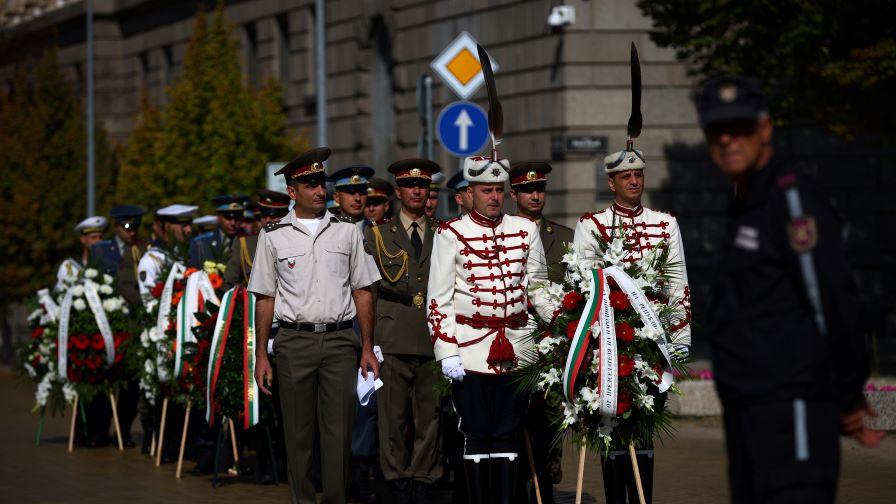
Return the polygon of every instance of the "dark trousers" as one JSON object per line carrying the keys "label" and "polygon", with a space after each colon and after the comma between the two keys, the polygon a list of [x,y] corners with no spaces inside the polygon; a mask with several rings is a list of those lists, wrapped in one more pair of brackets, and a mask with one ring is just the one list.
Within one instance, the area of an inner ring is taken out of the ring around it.
{"label": "dark trousers", "polygon": [[131,439],[131,430],[133,422],[137,415],[138,411],[138,406],[142,393],[139,388],[139,382],[136,380],[129,380],[124,388],[118,391],[117,406],[118,414],[122,436],[126,440]]}
{"label": "dark trousers", "polygon": [[468,373],[461,382],[453,382],[452,387],[452,400],[455,410],[460,418],[459,429],[465,438],[464,457],[469,458],[475,455],[514,453],[518,454],[518,436],[529,400],[528,394],[521,393],[515,377],[508,375],[487,375]]}
{"label": "dark trousers", "polygon": [[729,463],[729,482],[733,504],[834,503],[839,472],[839,412],[835,402],[824,400],[792,400],[751,404],[726,402],[723,397],[727,452]]}
{"label": "dark trousers", "polygon": [[274,343],[285,435],[289,480],[293,503],[308,504],[315,503],[315,490],[312,477],[312,453],[315,425],[319,427],[321,450],[322,504],[345,502],[352,426],[355,420],[357,399],[356,390],[359,340],[351,329],[324,333],[314,333],[280,328]]}

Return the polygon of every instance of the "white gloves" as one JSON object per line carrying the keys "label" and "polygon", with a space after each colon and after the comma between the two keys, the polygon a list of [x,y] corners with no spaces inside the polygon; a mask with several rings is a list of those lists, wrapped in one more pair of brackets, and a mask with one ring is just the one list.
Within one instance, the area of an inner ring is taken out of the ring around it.
{"label": "white gloves", "polygon": [[377,358],[378,363],[383,364],[384,360],[383,354],[380,346],[374,344],[373,349],[373,353],[374,353],[376,358]]}
{"label": "white gloves", "polygon": [[444,358],[441,362],[443,375],[454,381],[462,382],[465,375],[465,372],[459,356],[451,356]]}

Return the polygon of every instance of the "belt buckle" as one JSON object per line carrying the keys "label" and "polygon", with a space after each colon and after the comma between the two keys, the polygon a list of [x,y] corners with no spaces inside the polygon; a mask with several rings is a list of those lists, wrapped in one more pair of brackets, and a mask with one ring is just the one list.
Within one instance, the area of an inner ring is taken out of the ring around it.
{"label": "belt buckle", "polygon": [[314,323],[314,332],[317,333],[321,333],[326,332],[326,324],[324,323]]}

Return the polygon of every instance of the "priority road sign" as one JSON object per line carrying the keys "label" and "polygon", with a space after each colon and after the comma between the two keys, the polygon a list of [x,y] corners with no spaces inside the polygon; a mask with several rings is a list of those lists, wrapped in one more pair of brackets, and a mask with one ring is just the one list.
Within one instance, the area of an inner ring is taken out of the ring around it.
{"label": "priority road sign", "polygon": [[474,103],[462,101],[450,103],[441,111],[438,118],[436,131],[440,142],[447,151],[458,157],[465,157],[479,152],[487,143],[489,136],[487,116],[484,110]]}
{"label": "priority road sign", "polygon": [[[463,32],[452,41],[431,63],[431,67],[456,95],[465,100],[472,96],[485,83],[478,55],[477,42],[469,33]],[[490,56],[493,72],[497,72],[498,66],[494,59]]]}

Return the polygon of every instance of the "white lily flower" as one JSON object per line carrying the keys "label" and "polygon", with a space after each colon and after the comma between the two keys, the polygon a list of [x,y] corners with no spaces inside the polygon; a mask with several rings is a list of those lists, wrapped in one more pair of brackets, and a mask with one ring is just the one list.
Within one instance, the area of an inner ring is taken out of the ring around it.
{"label": "white lily flower", "polygon": [[593,389],[586,387],[582,387],[580,390],[580,395],[581,399],[586,405],[589,411],[596,411],[600,406],[600,395]]}
{"label": "white lily flower", "polygon": [[65,401],[68,403],[73,403],[76,395],[76,392],[73,386],[70,382],[65,382],[62,387],[62,391],[64,395]]}
{"label": "white lily flower", "polygon": [[573,404],[565,401],[563,405],[564,409],[564,415],[563,428],[565,428],[576,423],[578,420],[578,415],[582,409],[580,404]]}
{"label": "white lily flower", "polygon": [[546,337],[539,341],[537,345],[538,352],[542,354],[546,354],[550,353],[553,349],[561,340],[559,337]]}
{"label": "white lily flower", "polygon": [[541,379],[537,385],[539,390],[545,390],[551,386],[560,382],[560,377],[558,368],[551,368],[550,370],[541,374]]}

